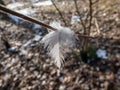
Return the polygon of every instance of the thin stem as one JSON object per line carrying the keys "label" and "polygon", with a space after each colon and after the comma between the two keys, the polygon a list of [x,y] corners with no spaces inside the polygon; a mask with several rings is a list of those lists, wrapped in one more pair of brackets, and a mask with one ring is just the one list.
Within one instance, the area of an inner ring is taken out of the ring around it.
{"label": "thin stem", "polygon": [[52,0],[51,1],[52,3],[58,12],[65,25],[66,27],[67,25],[67,24],[61,12],[57,6],[56,5],[54,1]]}
{"label": "thin stem", "polygon": [[92,0],[89,0],[89,12],[90,16],[89,25],[88,31],[88,35],[90,35],[90,34],[92,23],[93,16],[92,15],[93,12],[92,7]]}
{"label": "thin stem", "polygon": [[84,29],[84,33],[86,33],[86,27],[83,21],[80,13],[78,8],[77,1],[78,0],[73,0],[75,5],[76,10],[79,16],[80,16],[80,20],[83,28]]}
{"label": "thin stem", "polygon": [[[90,16],[89,22],[88,31],[84,34],[90,36],[91,28],[92,24],[92,20],[93,16],[92,15],[93,11],[92,6],[92,0],[89,0],[89,11],[88,15]],[[83,45],[83,50],[86,51],[88,46],[89,46],[89,42],[88,44],[89,40],[88,38],[85,38],[83,43],[84,47]],[[88,18],[88,17],[87,16],[87,18]]]}
{"label": "thin stem", "polygon": [[14,15],[28,21],[34,23],[38,24],[46,28],[53,29],[51,30],[56,30],[56,29],[50,26],[39,21],[38,20],[28,16],[22,14],[15,11],[9,9],[2,5],[0,5],[0,10],[4,13],[6,13]]}

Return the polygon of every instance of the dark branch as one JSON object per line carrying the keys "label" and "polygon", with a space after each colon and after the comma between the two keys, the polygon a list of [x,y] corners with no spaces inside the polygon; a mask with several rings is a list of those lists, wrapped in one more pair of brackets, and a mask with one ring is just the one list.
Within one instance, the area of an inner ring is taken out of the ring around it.
{"label": "dark branch", "polygon": [[52,0],[51,0],[54,6],[58,12],[65,25],[66,27],[67,25],[67,24],[61,12],[57,6],[56,5],[54,1]]}
{"label": "dark branch", "polygon": [[86,27],[83,21],[80,13],[78,8],[77,1],[78,0],[73,0],[75,5],[76,10],[79,16],[80,16],[80,20],[83,28],[86,33]]}
{"label": "dark branch", "polygon": [[88,35],[90,35],[91,28],[92,24],[92,17],[93,19],[92,12],[93,14],[92,5],[92,0],[89,0],[89,12],[90,18],[89,22]]}

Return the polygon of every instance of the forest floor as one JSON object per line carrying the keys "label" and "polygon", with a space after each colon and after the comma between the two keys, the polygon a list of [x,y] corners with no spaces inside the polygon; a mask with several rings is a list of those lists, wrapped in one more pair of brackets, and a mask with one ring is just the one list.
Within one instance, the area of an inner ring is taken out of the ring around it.
{"label": "forest floor", "polygon": [[[93,64],[85,63],[81,62],[80,55],[75,56],[72,52],[68,58],[67,56],[67,61],[66,61],[64,66],[58,75],[59,70],[58,69],[54,64],[50,57],[48,57],[44,50],[42,45],[40,45],[39,41],[34,41],[34,37],[42,30],[34,31],[31,28],[30,24],[21,25],[17,24],[11,23],[11,21],[7,19],[1,19],[0,22],[0,90],[120,90],[120,0],[99,0],[99,2],[96,2],[93,6],[93,15],[92,30],[90,35],[94,37],[95,38],[90,38],[90,40],[89,41],[92,47],[101,48],[106,50],[107,51],[108,59],[94,60]],[[72,1],[65,1],[69,3],[58,3],[57,5],[62,13],[66,22],[68,27],[75,31],[76,35],[77,34],[81,33],[82,35],[83,30],[82,26],[80,22],[76,23],[73,25],[70,24],[72,15],[76,14],[76,11]],[[59,14],[53,6],[34,7],[30,6],[33,8],[38,11],[36,13],[31,16],[34,17],[42,21],[48,25],[51,21],[58,20],[64,25],[64,24],[61,19]],[[78,1],[79,5],[80,11],[82,15],[81,18],[85,18],[86,14],[88,11],[88,2],[83,1]],[[11,52],[11,50],[8,50],[9,48],[5,42],[4,44],[3,37],[10,45],[10,47],[14,47],[16,51],[17,52]],[[77,48],[78,46],[78,54],[81,49],[81,45],[84,38],[79,38]],[[96,19],[99,26],[98,32],[97,32],[94,20]],[[25,45],[28,41],[32,42],[26,46]],[[47,34],[47,31],[45,31],[44,34]],[[88,22],[86,22],[86,25],[88,25]]]}

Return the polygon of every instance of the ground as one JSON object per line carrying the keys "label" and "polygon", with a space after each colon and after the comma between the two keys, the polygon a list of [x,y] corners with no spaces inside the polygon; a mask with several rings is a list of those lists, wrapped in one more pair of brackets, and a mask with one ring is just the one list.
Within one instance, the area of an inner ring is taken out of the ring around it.
{"label": "ground", "polygon": [[[13,23],[9,22],[11,21],[6,19],[1,19],[0,24],[1,29],[0,30],[1,31],[0,35],[1,40],[0,41],[0,90],[120,90],[120,9],[119,11],[120,0],[99,0],[99,2],[95,3],[93,6],[93,15],[94,19],[97,19],[97,22],[99,26],[99,29],[100,33],[96,33],[96,27],[94,21],[92,23],[92,27],[91,36],[95,37],[90,39],[91,46],[94,46],[98,48],[102,48],[106,50],[108,54],[108,59],[106,60],[96,60],[91,64],[86,63],[82,62],[81,64],[81,59],[78,53],[81,49],[81,45],[83,38],[79,37],[78,42],[77,49],[75,53],[77,52],[77,57],[74,53],[71,53],[69,57],[68,56],[64,66],[60,71],[60,74],[58,68],[55,66],[50,57],[48,57],[44,50],[42,45],[38,43],[36,46],[33,46],[29,45],[24,49],[29,51],[27,55],[24,54],[18,50],[18,49],[28,41],[33,39],[37,32],[33,32],[31,28],[29,27],[24,28],[22,25],[17,25]],[[46,6],[44,7],[34,7],[37,11],[37,13],[33,15],[32,16],[41,20],[43,20],[44,23],[49,24],[49,22],[54,20],[58,20],[62,21],[58,13],[55,9],[54,6]],[[57,4],[63,14],[66,21],[68,25],[67,26],[71,28],[75,31],[76,34],[81,33],[82,35],[83,29],[80,23],[76,23],[75,25],[70,25],[71,16],[75,13],[75,9],[72,1],[65,1],[69,3],[64,4]],[[77,3],[81,4],[79,6],[80,11],[82,14],[81,18],[85,18],[85,15],[88,10],[88,2],[86,1],[82,1],[82,0]],[[2,38],[6,38],[4,39],[8,41],[11,46],[16,48],[17,52],[9,52],[6,48],[5,43],[3,43]],[[32,44],[36,44],[36,42],[32,41]],[[109,87],[112,86],[114,87]]]}

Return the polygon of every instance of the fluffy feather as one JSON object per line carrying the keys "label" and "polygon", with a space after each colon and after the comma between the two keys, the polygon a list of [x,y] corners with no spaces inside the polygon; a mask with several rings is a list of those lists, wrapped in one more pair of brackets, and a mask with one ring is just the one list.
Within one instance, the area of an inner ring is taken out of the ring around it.
{"label": "fluffy feather", "polygon": [[75,46],[75,39],[74,32],[69,29],[70,28],[63,27],[59,24],[61,23],[55,22],[54,22],[50,24],[51,26],[57,29],[57,31],[52,31],[45,36],[43,38],[41,41],[43,44],[44,42],[44,47],[47,49],[48,53],[54,61],[58,68],[61,68],[62,64],[63,66],[65,55],[66,57],[66,54],[71,48]]}

